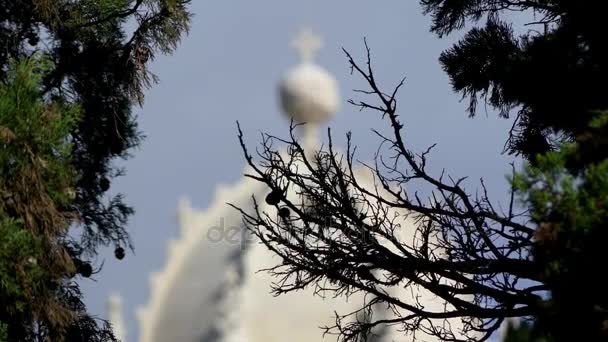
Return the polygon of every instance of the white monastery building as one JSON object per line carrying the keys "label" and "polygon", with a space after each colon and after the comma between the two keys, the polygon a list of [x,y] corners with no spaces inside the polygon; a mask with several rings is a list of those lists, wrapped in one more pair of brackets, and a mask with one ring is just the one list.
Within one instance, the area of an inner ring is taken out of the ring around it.
{"label": "white monastery building", "polygon": [[[264,198],[268,192],[265,185],[249,178],[244,177],[233,185],[219,185],[209,207],[204,209],[193,208],[187,199],[180,200],[177,210],[179,237],[169,242],[166,262],[164,268],[150,277],[150,296],[147,304],[137,310],[139,325],[139,342],[294,342],[335,341],[337,336],[329,335],[323,336],[322,326],[332,326],[335,322],[334,312],[348,313],[360,309],[362,298],[321,298],[309,290],[275,297],[270,294],[271,276],[258,270],[277,264],[277,258],[261,244],[251,241],[243,249],[242,218],[238,212],[225,203],[231,203],[247,211],[252,205],[251,197]],[[318,126],[329,121],[338,110],[341,101],[337,82],[331,74],[314,62],[314,53],[321,45],[320,39],[308,31],[304,31],[293,44],[300,54],[301,62],[286,73],[278,88],[281,107],[287,116],[299,122],[306,122],[301,138],[306,149],[314,150],[318,144]],[[120,312],[120,297],[111,296],[109,306],[109,319],[114,325],[117,337],[126,342],[126,333]],[[410,341],[412,337],[386,329],[383,335],[373,341]],[[373,177],[361,168],[359,182],[373,186]],[[403,223],[404,234],[411,234],[412,223]],[[429,306],[442,305],[430,298],[426,302]],[[230,228],[235,234],[225,234]]]}

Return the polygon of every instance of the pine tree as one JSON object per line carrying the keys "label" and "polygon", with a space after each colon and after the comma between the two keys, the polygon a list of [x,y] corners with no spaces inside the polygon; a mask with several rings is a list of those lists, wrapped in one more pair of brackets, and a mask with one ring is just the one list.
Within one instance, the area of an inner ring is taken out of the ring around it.
{"label": "pine tree", "polygon": [[604,250],[608,235],[606,228],[608,220],[608,158],[580,166],[582,152],[592,140],[605,140],[608,129],[608,112],[602,112],[589,124],[586,142],[565,144],[557,151],[537,156],[536,166],[529,166],[515,178],[515,185],[530,212],[531,217],[536,226],[533,254],[536,263],[542,265],[541,280],[550,290],[550,298],[535,318],[535,330],[557,341],[571,341],[575,340],[602,341],[608,339],[608,298],[603,283],[605,278],[601,270],[608,262],[608,257]]}
{"label": "pine tree", "polygon": [[48,331],[65,330],[78,313],[73,311],[60,297],[61,287],[65,277],[74,270],[74,265],[63,245],[67,235],[71,217],[75,214],[68,209],[75,181],[75,172],[70,163],[71,145],[68,141],[68,134],[76,124],[79,112],[78,107],[58,102],[45,102],[40,91],[43,73],[48,71],[47,64],[35,57],[9,65],[5,84],[0,87],[0,127],[3,147],[0,153],[2,202],[0,208],[2,234],[0,263],[3,306],[0,316],[0,320],[8,326],[8,340],[18,340],[25,337],[43,334],[33,322],[35,318],[51,327]]}
{"label": "pine tree", "polygon": [[550,342],[546,337],[542,337],[534,336],[533,330],[530,323],[526,321],[520,322],[517,324],[512,323],[514,322],[509,321],[506,326],[505,332],[503,337],[502,342]]}
{"label": "pine tree", "polygon": [[[463,29],[466,24],[481,24],[470,29],[460,41],[441,55],[440,62],[450,78],[454,89],[470,99],[469,114],[474,117],[479,99],[499,110],[500,116],[507,118],[515,112],[516,119],[505,147],[509,152],[522,155],[532,162],[535,155],[557,148],[563,142],[572,141],[587,129],[587,125],[597,111],[608,107],[606,79],[608,75],[608,27],[602,23],[608,4],[604,1],[538,0],[523,1],[498,0],[420,0],[425,12],[432,15],[433,23],[431,30],[441,36]],[[527,33],[516,36],[513,26],[504,19],[507,12],[535,18],[525,26],[516,28]],[[598,150],[600,160],[606,157],[606,153]]]}
{"label": "pine tree", "polygon": [[94,274],[96,266],[90,261],[100,246],[132,247],[125,226],[132,211],[120,194],[108,200],[104,198],[113,178],[125,172],[112,166],[115,158],[126,158],[142,137],[132,108],[143,103],[145,89],[157,80],[147,67],[157,53],[169,53],[175,49],[182,35],[187,32],[190,15],[187,10],[188,0],[84,0],[78,1],[0,0],[0,38],[3,48],[0,52],[0,160],[0,286],[0,338],[7,341],[109,341],[114,339],[108,324],[87,314],[76,279]]}

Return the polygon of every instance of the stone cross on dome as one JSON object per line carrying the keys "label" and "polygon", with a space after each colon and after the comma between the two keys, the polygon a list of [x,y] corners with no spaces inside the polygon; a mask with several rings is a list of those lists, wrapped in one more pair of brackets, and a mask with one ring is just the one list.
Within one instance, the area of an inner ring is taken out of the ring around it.
{"label": "stone cross on dome", "polygon": [[321,38],[313,33],[310,29],[304,29],[290,45],[299,52],[302,62],[287,71],[279,84],[279,97],[282,111],[291,119],[299,123],[307,123],[302,128],[302,137],[307,150],[313,151],[319,143],[319,127],[330,120],[339,109],[340,99],[337,80],[329,72],[319,65],[313,62],[313,58],[317,50],[321,48]]}
{"label": "stone cross on dome", "polygon": [[316,35],[312,30],[308,29],[303,29],[296,38],[291,43],[292,47],[297,50],[300,55],[302,62],[307,63],[312,62],[316,53],[323,45],[320,36]]}

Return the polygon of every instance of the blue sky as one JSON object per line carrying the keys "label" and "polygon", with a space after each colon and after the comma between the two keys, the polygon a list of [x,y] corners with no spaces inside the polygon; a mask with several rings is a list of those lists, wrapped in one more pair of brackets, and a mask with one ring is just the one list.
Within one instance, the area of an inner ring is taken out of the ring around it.
{"label": "blue sky", "polygon": [[105,302],[110,291],[122,294],[130,341],[137,341],[137,324],[134,313],[136,307],[146,302],[149,293],[148,274],[164,266],[167,240],[177,235],[175,212],[178,198],[184,195],[191,199],[195,207],[206,207],[218,183],[233,183],[242,176],[244,161],[237,141],[235,121],[239,120],[252,147],[256,143],[261,130],[280,135],[287,134],[288,121],[279,113],[276,95],[276,83],[284,72],[298,61],[296,53],[289,48],[289,42],[304,25],[323,35],[324,46],[316,60],[339,79],[343,100],[342,109],[330,124],[339,143],[344,144],[344,133],[352,130],[360,160],[371,160],[379,142],[371,128],[387,132],[387,125],[373,112],[360,112],[346,103],[363,84],[359,78],[350,74],[347,61],[340,48],[345,47],[356,58],[364,59],[363,37],[367,38],[372,51],[373,64],[379,83],[389,90],[404,76],[408,77],[398,100],[401,117],[405,124],[406,141],[414,150],[421,150],[434,143],[438,144],[429,162],[436,174],[444,168],[456,177],[468,176],[471,191],[483,176],[494,200],[506,200],[506,176],[512,157],[500,155],[511,122],[497,118],[494,112],[481,112],[475,120],[467,118],[465,101],[451,91],[448,79],[437,61],[440,52],[453,44],[458,35],[442,39],[429,32],[431,18],[423,16],[417,0],[388,0],[380,2],[357,0],[320,1],[239,0],[205,1],[196,0],[191,4],[194,15],[191,31],[174,55],[157,58],[151,69],[161,78],[161,83],[148,91],[144,108],[134,108],[140,119],[140,127],[147,137],[132,159],[118,164],[127,168],[127,175],[114,182],[111,191],[126,193],[127,201],[137,209],[128,226],[135,245],[135,255],[129,253],[123,261],[114,260],[111,249],[103,250],[97,262],[104,262],[104,269],[91,280],[82,281],[90,312],[105,316]]}

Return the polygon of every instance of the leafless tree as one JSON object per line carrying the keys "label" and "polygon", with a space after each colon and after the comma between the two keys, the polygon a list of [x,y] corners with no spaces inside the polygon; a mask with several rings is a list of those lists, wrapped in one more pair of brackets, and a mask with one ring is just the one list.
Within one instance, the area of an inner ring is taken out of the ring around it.
{"label": "leafless tree", "polygon": [[[338,334],[341,341],[364,341],[380,326],[394,326],[405,333],[432,335],[443,341],[485,341],[506,318],[532,316],[540,309],[546,288],[540,281],[540,269],[531,256],[535,231],[528,213],[514,204],[515,192],[512,188],[508,207],[503,210],[489,199],[482,179],[477,194],[470,194],[464,187],[464,179],[454,179],[443,172],[436,177],[427,172],[427,158],[433,146],[419,153],[412,151],[405,142],[402,123],[398,114],[396,97],[403,80],[389,94],[382,91],[377,83],[371,65],[368,43],[366,65],[360,66],[345,49],[352,73],[362,76],[369,86],[367,90],[354,90],[366,99],[349,102],[354,106],[377,113],[390,126],[392,133],[388,136],[375,131],[381,143],[371,165],[360,162],[355,156],[356,150],[348,133],[346,151],[342,154],[335,150],[330,129],[327,145],[312,153],[305,151],[294,131],[297,125],[292,124],[288,140],[263,133],[261,146],[253,154],[244,142],[242,130],[239,126],[239,138],[246,158],[253,171],[248,176],[268,185],[270,210],[254,196],[252,212],[240,209],[247,227],[269,249],[283,259],[281,263],[267,270],[277,278],[271,289],[275,296],[312,287],[318,295],[347,297],[357,293],[365,295],[365,303],[357,312],[336,313],[336,324],[326,328],[326,333]],[[428,307],[416,296],[395,297],[390,290],[396,288],[402,293],[423,291],[436,297],[444,304],[439,309]],[[390,317],[375,317],[373,307],[383,306],[392,313]],[[361,169],[367,169],[374,179],[371,188],[361,177]],[[414,232],[401,234],[407,220],[414,223]],[[428,189],[423,196],[420,192],[411,192],[411,187]],[[285,194],[295,191],[297,200]]]}

